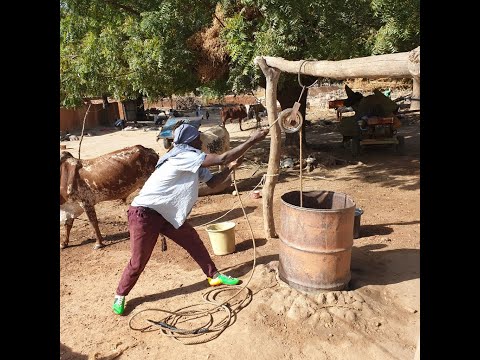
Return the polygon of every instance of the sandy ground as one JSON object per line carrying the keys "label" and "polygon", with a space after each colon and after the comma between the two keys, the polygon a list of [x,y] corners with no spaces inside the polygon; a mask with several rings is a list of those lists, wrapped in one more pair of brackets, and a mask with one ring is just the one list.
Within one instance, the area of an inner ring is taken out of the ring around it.
{"label": "sandy ground", "polygon": [[[413,359],[419,334],[420,316],[420,188],[420,119],[412,117],[399,131],[406,138],[406,151],[404,155],[395,154],[390,148],[370,146],[356,159],[340,145],[341,137],[335,130],[335,117],[332,111],[310,109],[306,116],[314,123],[307,130],[307,141],[314,152],[324,154],[324,164],[303,175],[303,190],[328,190],[346,193],[364,210],[361,220],[360,238],[354,240],[351,258],[351,280],[345,290],[310,294],[295,290],[278,279],[279,238],[265,239],[263,228],[262,199],[253,199],[248,193],[258,185],[267,170],[269,137],[247,153],[244,166],[235,173],[248,221],[244,217],[240,204],[232,194],[233,187],[224,193],[200,198],[188,219],[195,226],[218,267],[228,274],[241,278],[251,292],[250,298],[245,290],[228,302],[235,311],[231,323],[215,340],[206,335],[176,340],[161,333],[159,326],[155,325],[145,331],[130,329],[129,320],[135,329],[150,325],[147,319],[158,321],[168,315],[158,310],[178,311],[189,305],[205,306],[201,295],[211,291],[202,272],[184,250],[167,238],[168,249],[165,253],[157,246],[144,272],[128,297],[125,317],[112,314],[111,307],[116,286],[129,257],[129,239],[125,212],[136,191],[123,203],[119,201],[105,202],[95,206],[107,247],[93,251],[94,234],[84,213],[73,225],[69,247],[60,251],[60,347],[61,359],[228,359],[311,359],[340,360]],[[140,144],[155,149],[160,155],[165,152],[161,142],[156,142],[157,130],[144,131],[146,127],[135,131],[118,131],[111,129],[96,129],[82,139],[81,158],[91,158],[129,145]],[[203,225],[229,212],[222,221],[235,221],[236,251],[223,257],[213,254],[211,243]],[[274,194],[274,215],[276,230],[280,225],[280,196],[286,192],[300,189],[299,170],[282,170]],[[227,125],[234,146],[247,137],[251,130],[240,132],[237,123]],[[62,142],[74,156],[78,156],[79,141]],[[201,125],[204,130],[218,121],[218,111],[212,109],[210,121]],[[225,291],[218,294],[216,301],[224,301],[235,293]],[[179,323],[178,327],[197,327],[205,318],[188,323]],[[255,236],[254,249],[249,224]],[[215,314],[215,321],[219,321],[223,314]],[[330,125],[321,122],[326,119],[334,122]],[[60,227],[60,237],[65,235],[64,228]]]}

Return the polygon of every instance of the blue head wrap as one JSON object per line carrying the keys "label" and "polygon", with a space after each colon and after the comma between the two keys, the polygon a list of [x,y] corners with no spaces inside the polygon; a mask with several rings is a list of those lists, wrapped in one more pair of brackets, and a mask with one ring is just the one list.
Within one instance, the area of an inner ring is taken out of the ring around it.
{"label": "blue head wrap", "polygon": [[174,147],[159,159],[156,165],[156,169],[162,165],[166,161],[170,158],[175,156],[180,153],[184,151],[193,151],[198,152],[199,150],[189,145],[189,143],[197,138],[200,134],[197,128],[191,125],[187,124],[182,124],[177,128],[175,129],[173,143]]}
{"label": "blue head wrap", "polygon": [[177,128],[175,129],[173,142],[176,144],[187,144],[196,139],[200,134],[198,130],[198,129],[191,125],[187,124],[182,124]]}

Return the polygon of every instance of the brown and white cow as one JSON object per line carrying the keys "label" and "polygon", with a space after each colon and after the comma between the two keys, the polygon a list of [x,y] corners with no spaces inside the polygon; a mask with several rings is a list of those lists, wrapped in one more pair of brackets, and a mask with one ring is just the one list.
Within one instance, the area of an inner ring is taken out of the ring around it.
{"label": "brown and white cow", "polygon": [[104,201],[121,199],[125,200],[132,192],[142,186],[154,169],[159,157],[155,150],[139,145],[135,145],[106,154],[93,159],[87,159],[81,160],[73,157],[71,153],[63,151],[60,156],[60,223],[66,227],[66,238],[60,242],[60,249],[68,246],[70,232],[74,219],[85,211],[91,225],[95,231],[96,237],[95,250],[103,246],[103,238],[99,229],[94,204]]}
{"label": "brown and white cow", "polygon": [[246,119],[248,115],[247,116],[247,111],[245,106],[243,105],[229,105],[222,107],[222,108],[220,112],[220,116],[223,126],[225,126],[226,121],[229,120],[231,124],[233,119],[238,119],[241,132],[242,130],[243,132],[242,125],[242,120]]}

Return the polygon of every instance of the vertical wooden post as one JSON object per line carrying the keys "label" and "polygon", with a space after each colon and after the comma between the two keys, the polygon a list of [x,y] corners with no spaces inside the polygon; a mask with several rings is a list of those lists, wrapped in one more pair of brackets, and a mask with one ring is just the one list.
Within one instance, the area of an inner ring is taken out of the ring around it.
{"label": "vertical wooden post", "polygon": [[411,51],[408,58],[409,62],[408,67],[409,71],[412,76],[413,80],[412,99],[411,103],[410,110],[420,110],[420,47],[418,47]]}
{"label": "vertical wooden post", "polygon": [[270,125],[270,140],[271,142],[267,172],[262,194],[264,221],[264,228],[266,239],[279,237],[275,230],[273,212],[273,198],[275,186],[278,180],[280,156],[281,136],[281,130],[278,122],[273,125],[277,117],[277,88],[279,77],[281,72],[277,69],[268,67],[264,59],[258,56],[255,61],[260,67],[266,78],[266,106],[268,117],[268,121]]}
{"label": "vertical wooden post", "polygon": [[418,79],[414,77],[413,80],[413,84],[412,97],[411,101],[410,110],[420,110],[420,81],[419,77]]}
{"label": "vertical wooden post", "polygon": [[123,102],[124,101],[119,100],[118,103],[118,108],[119,118],[122,119],[126,120],[126,116],[124,107]]}

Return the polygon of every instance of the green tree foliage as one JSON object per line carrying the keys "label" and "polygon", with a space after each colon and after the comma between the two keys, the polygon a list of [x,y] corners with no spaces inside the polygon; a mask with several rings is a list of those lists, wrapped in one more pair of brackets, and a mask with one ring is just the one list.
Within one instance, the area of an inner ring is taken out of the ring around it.
{"label": "green tree foliage", "polygon": [[[229,83],[234,91],[240,92],[245,89],[257,85],[260,76],[259,69],[251,62],[255,56],[262,55],[282,57],[288,60],[310,59],[323,60],[336,60],[369,55],[366,43],[375,33],[375,26],[379,27],[380,23],[375,18],[370,8],[370,2],[362,0],[349,0],[345,1],[329,0],[318,1],[306,0],[285,1],[281,0],[244,0],[235,2],[223,1],[226,19],[226,28],[224,32],[228,51],[231,58]],[[281,82],[279,89],[283,87]],[[292,85],[290,80],[288,86]]]}
{"label": "green tree foliage", "polygon": [[[265,55],[282,57],[289,60],[309,59],[324,60],[336,60],[381,53],[410,50],[419,44],[419,0],[223,0],[200,0],[195,2],[184,0],[60,0],[60,72],[61,88],[60,99],[62,107],[78,105],[84,97],[108,95],[121,99],[134,98],[141,94],[152,99],[198,90],[210,96],[228,92],[241,93],[255,88],[264,81],[262,73],[252,60],[257,56]],[[203,82],[197,72],[199,53],[187,44],[194,34],[212,26],[215,17],[219,19],[223,27],[219,35],[228,57],[228,73]],[[301,90],[294,75],[285,74],[280,78],[279,91],[294,92],[285,98],[294,99]]]}
{"label": "green tree foliage", "polygon": [[378,30],[373,40],[372,54],[380,54],[402,52],[411,50],[420,44],[420,0],[372,0],[372,8],[376,17],[381,20],[382,26]]}
{"label": "green tree foliage", "polygon": [[[83,97],[98,96],[107,94],[119,99],[136,98],[139,93],[151,98],[180,94],[195,88],[200,84],[192,74],[196,56],[185,45],[187,38],[211,21],[211,12],[185,1],[112,1],[66,0],[60,2],[61,9],[60,30],[60,73],[61,89],[60,100],[62,106],[75,106],[81,103]],[[207,1],[207,5],[214,6]]]}

